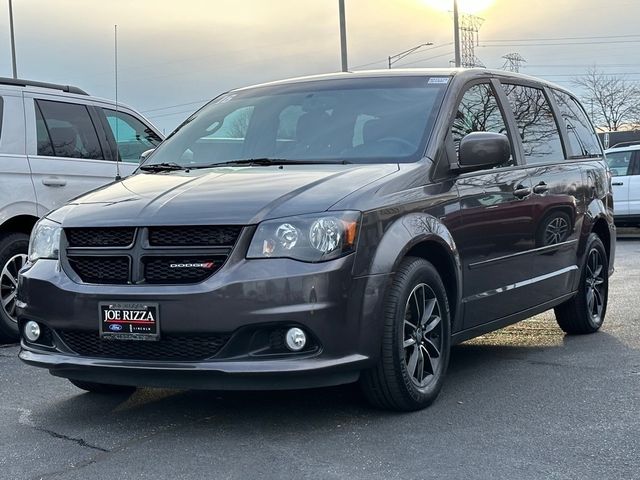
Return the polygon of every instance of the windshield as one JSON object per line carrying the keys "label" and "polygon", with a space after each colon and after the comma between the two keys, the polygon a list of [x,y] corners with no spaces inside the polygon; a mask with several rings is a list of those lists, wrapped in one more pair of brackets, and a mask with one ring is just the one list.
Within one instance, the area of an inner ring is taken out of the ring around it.
{"label": "windshield", "polygon": [[316,162],[375,163],[408,162],[418,160],[422,155],[448,82],[448,77],[428,77],[420,76],[329,80],[260,87],[228,93],[217,98],[190,117],[154,152],[144,166],[165,163],[176,164],[186,167],[195,167],[219,163],[258,159],[275,159],[279,161]]}

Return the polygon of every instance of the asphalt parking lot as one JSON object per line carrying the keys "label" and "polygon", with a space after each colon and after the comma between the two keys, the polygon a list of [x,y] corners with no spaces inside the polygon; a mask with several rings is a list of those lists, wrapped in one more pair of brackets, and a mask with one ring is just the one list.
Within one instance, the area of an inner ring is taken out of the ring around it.
{"label": "asphalt parking lot", "polygon": [[600,334],[567,338],[556,325],[552,311],[454,348],[447,382],[437,402],[430,409],[410,414],[392,414],[368,408],[355,387],[271,393],[228,393],[156,390],[140,390],[132,396],[103,397],[86,394],[43,370],[27,367],[17,360],[18,346],[0,346],[0,479],[251,479],[255,478],[382,479],[640,479],[640,313],[636,306],[640,290],[640,238],[620,238],[606,322]]}

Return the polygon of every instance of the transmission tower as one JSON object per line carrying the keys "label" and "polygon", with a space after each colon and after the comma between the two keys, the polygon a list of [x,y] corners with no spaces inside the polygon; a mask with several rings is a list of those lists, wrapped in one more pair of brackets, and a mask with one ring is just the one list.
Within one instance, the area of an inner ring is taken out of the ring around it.
{"label": "transmission tower", "polygon": [[461,41],[461,67],[484,67],[484,65],[475,55],[475,48],[479,42],[479,30],[485,19],[469,14],[462,14],[460,20],[460,28],[459,26]]}
{"label": "transmission tower", "polygon": [[509,53],[501,57],[506,60],[502,68],[505,70],[518,73],[523,63],[526,63],[526,59],[518,53],[514,52],[513,53]]}

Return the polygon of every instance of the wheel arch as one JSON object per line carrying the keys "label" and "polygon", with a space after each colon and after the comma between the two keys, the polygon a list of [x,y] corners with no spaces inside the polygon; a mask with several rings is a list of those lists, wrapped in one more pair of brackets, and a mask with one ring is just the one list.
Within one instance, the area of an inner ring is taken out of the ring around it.
{"label": "wheel arch", "polygon": [[9,233],[13,232],[18,233],[22,233],[30,235],[32,229],[35,224],[39,218],[33,215],[24,214],[15,216],[7,220],[0,225],[0,233]]}
{"label": "wheel arch", "polygon": [[452,235],[446,226],[438,219],[431,215],[423,213],[411,213],[396,219],[385,231],[376,248],[368,269],[370,274],[392,274],[396,272],[399,265],[406,257],[411,256],[422,258],[432,263],[440,274],[447,293],[452,322],[452,333],[460,328],[460,311],[462,292],[462,270],[459,253]]}

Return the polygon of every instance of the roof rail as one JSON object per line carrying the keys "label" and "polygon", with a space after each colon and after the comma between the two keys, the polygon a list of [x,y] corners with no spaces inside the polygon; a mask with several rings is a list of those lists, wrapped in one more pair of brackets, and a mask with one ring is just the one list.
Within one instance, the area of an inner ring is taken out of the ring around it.
{"label": "roof rail", "polygon": [[53,89],[58,90],[69,93],[85,95],[90,95],[85,91],[75,86],[56,84],[52,83],[35,81],[20,79],[16,79],[4,77],[0,77],[0,85],[9,85],[25,87],[29,86]]}
{"label": "roof rail", "polygon": [[640,145],[640,140],[634,140],[636,141],[631,141],[619,142],[608,148],[616,148],[632,146]]}

